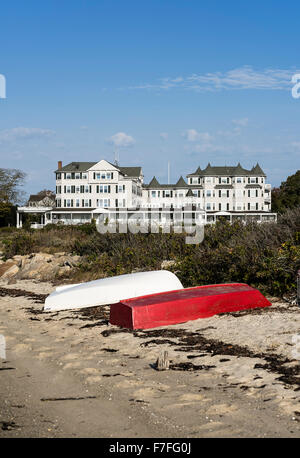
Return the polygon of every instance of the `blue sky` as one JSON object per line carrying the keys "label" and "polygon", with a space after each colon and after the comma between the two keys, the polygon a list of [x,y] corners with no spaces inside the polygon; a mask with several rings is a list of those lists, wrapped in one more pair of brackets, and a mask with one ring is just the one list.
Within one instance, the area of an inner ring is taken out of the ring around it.
{"label": "blue sky", "polygon": [[213,165],[233,165],[239,163],[250,168],[258,161],[266,172],[272,185],[278,185],[299,168],[300,148],[300,100],[291,96],[291,76],[300,72],[299,51],[299,24],[300,6],[298,2],[262,1],[138,0],[63,0],[57,1],[12,0],[1,3],[0,52],[0,73],[6,77],[6,99],[0,99],[0,147],[1,167],[22,169],[28,173],[25,189],[29,194],[45,188],[54,189],[54,174],[59,159],[65,164],[72,161],[96,161],[104,158],[113,162],[114,150],[118,151],[121,165],[142,165],[147,182],[155,175],[162,182],[167,182],[167,165],[170,160],[172,182],[209,162]]}

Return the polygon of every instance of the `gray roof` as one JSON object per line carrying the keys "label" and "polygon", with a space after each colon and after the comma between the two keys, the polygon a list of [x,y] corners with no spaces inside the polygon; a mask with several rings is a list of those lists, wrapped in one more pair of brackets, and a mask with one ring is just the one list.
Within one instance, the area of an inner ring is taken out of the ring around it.
{"label": "gray roof", "polygon": [[79,172],[86,171],[91,167],[97,163],[98,162],[72,162],[64,166],[60,169],[58,169],[54,172]]}
{"label": "gray roof", "polygon": [[37,194],[33,194],[29,196],[28,202],[37,202],[41,201],[46,197],[50,199],[55,200],[55,193],[54,193],[51,191],[43,191]]}
{"label": "gray roof", "polygon": [[145,183],[144,188],[151,189],[181,189],[185,188],[189,189],[190,186],[189,186],[183,178],[182,176],[179,178],[176,184],[163,184],[159,183],[155,176],[154,176],[148,185],[146,184]]}
{"label": "gray roof", "polygon": [[[98,162],[72,162],[59,169],[55,170],[56,173],[65,172],[84,172],[88,170]],[[117,168],[124,176],[136,177],[140,176],[142,172],[142,168],[140,167],[123,167],[115,165],[110,163],[113,167]]]}
{"label": "gray roof", "polygon": [[237,166],[212,166],[209,162],[207,166],[203,171],[199,166],[194,173],[187,175],[187,177],[198,176],[266,176],[261,168],[258,163],[250,170],[244,169],[239,162]]}
{"label": "gray roof", "polygon": [[140,167],[120,167],[114,166],[118,168],[123,175],[126,175],[132,177],[139,177],[142,173],[142,168]]}

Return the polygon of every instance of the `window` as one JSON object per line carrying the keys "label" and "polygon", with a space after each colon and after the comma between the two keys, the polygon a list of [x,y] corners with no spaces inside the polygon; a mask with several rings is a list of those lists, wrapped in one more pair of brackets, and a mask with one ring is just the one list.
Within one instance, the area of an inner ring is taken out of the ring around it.
{"label": "window", "polygon": [[66,179],[71,179],[71,173],[66,173],[65,176]]}
{"label": "window", "polygon": [[71,186],[66,186],[66,191],[67,193],[71,193]]}
{"label": "window", "polygon": [[76,186],[75,188],[75,192],[78,193],[80,193],[80,186]]}
{"label": "window", "polygon": [[75,179],[80,179],[80,173],[75,173]]}
{"label": "window", "polygon": [[207,190],[206,192],[206,196],[209,197],[211,197],[212,193],[211,190]]}
{"label": "window", "polygon": [[110,185],[101,185],[97,186],[97,192],[100,193],[110,193]]}
{"label": "window", "polygon": [[101,208],[109,207],[110,205],[110,199],[97,199],[97,206]]}
{"label": "window", "polygon": [[57,173],[56,175],[56,179],[59,180],[61,180],[61,173]]}
{"label": "window", "polygon": [[236,183],[242,183],[242,178],[241,177],[237,177],[236,179]]}
{"label": "window", "polygon": [[206,179],[206,183],[211,183],[212,182],[212,178],[211,177],[207,177]]}
{"label": "window", "polygon": [[82,173],[82,179],[87,179],[87,174],[86,173]]}
{"label": "window", "polygon": [[80,200],[78,199],[76,199],[76,207],[79,207],[80,205]]}
{"label": "window", "polygon": [[206,206],[206,210],[211,210],[211,203],[207,203]]}
{"label": "window", "polygon": [[82,199],[82,207],[90,207],[91,205],[91,200],[89,199]]}
{"label": "window", "polygon": [[156,191],[151,191],[151,196],[152,198],[156,198]]}
{"label": "window", "polygon": [[192,179],[192,183],[194,184],[198,184],[198,179],[199,178],[195,177]]}
{"label": "window", "polygon": [[229,183],[229,177],[220,177],[219,180],[219,184],[224,184]]}

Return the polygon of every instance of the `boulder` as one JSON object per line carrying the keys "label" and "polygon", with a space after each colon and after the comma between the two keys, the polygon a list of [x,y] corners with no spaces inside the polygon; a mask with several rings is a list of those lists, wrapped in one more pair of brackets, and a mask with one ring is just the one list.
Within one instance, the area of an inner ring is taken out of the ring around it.
{"label": "boulder", "polygon": [[14,277],[18,279],[34,279],[40,281],[49,281],[53,280],[57,277],[62,277],[66,275],[75,267],[80,263],[81,257],[79,256],[73,256],[62,253],[51,254],[45,253],[35,253],[23,256],[18,255],[7,261],[0,264],[0,277],[9,279]]}
{"label": "boulder", "polygon": [[1,278],[4,279],[4,278],[8,279],[13,277],[19,272],[19,268],[15,263],[11,261],[7,261],[5,264],[0,266],[0,268],[0,272],[1,270],[4,271],[1,268],[4,268],[5,266],[5,270],[3,274],[2,272]]}
{"label": "boulder", "polygon": [[0,266],[0,277],[2,278],[11,268],[16,266],[17,264],[16,260],[10,259],[5,262],[3,262]]}

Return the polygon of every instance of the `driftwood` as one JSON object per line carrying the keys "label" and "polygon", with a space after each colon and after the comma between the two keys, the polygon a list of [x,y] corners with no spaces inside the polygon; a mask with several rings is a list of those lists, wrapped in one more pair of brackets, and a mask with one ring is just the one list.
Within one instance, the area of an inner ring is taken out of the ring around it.
{"label": "driftwood", "polygon": [[159,356],[156,363],[156,369],[160,371],[164,370],[168,370],[169,368],[169,362],[168,353],[167,351],[163,351]]}

